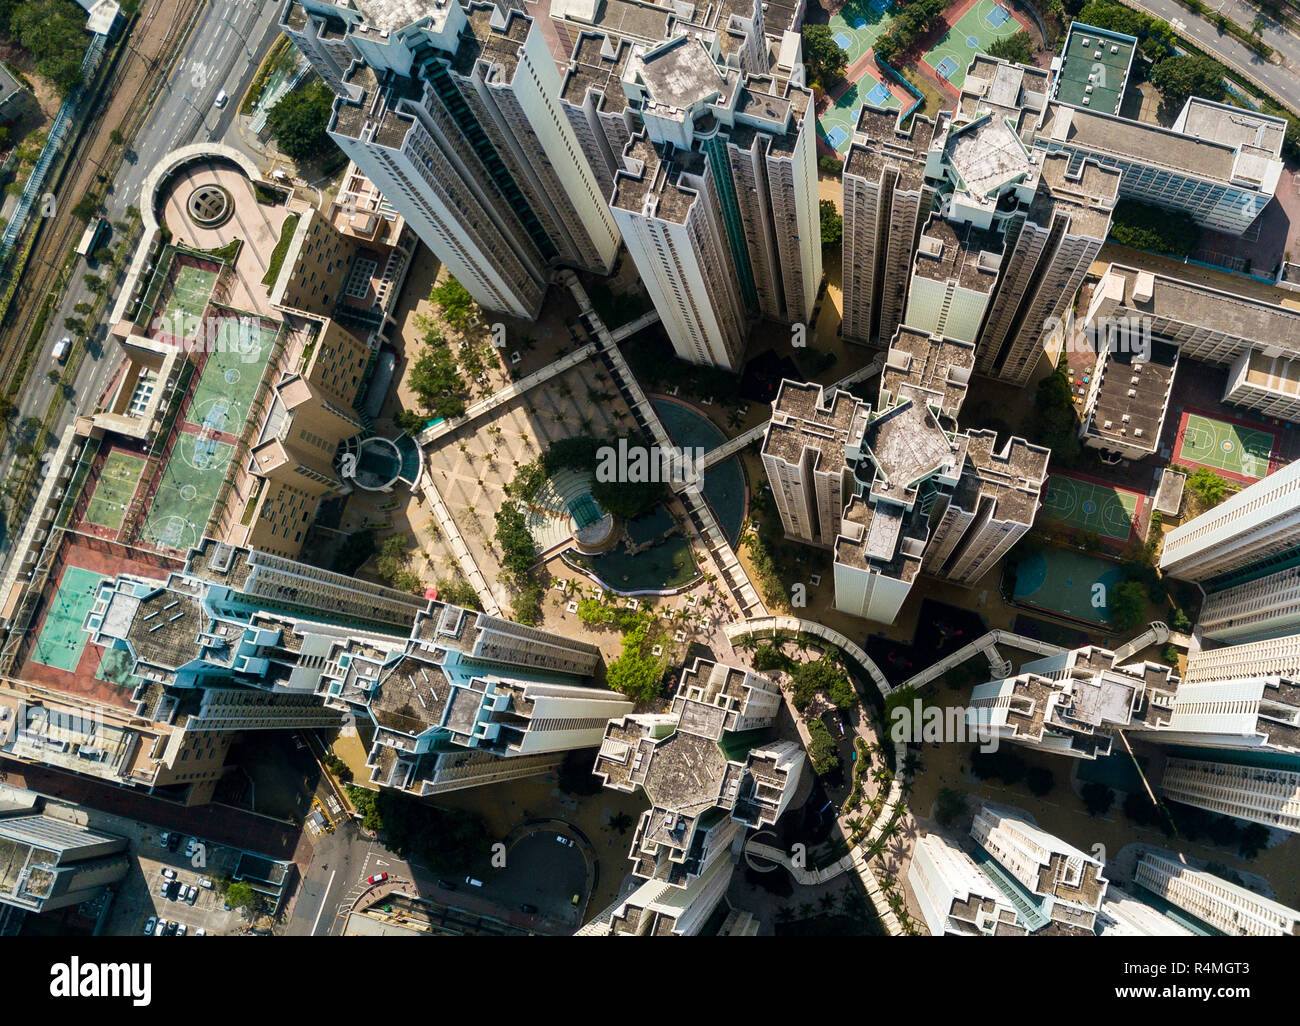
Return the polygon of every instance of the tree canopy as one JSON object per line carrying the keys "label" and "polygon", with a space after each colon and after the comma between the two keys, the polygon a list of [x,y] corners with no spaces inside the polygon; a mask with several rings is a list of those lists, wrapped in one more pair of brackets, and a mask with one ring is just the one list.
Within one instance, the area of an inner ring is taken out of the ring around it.
{"label": "tree canopy", "polygon": [[1166,106],[1170,111],[1179,111],[1189,97],[1195,96],[1216,102],[1224,102],[1228,97],[1221,65],[1210,57],[1189,54],[1168,57],[1160,61],[1151,72],[1151,81],[1159,91]]}
{"label": "tree canopy", "polygon": [[425,339],[425,344],[410,372],[408,382],[423,410],[437,416],[450,419],[463,415],[467,407],[467,386],[459,370],[454,356],[444,339],[435,332],[430,332]]}
{"label": "tree canopy", "polygon": [[1026,30],[1020,30],[1012,36],[996,40],[988,46],[986,52],[992,56],[1013,62],[1026,64],[1032,61],[1036,48],[1032,38]]}
{"label": "tree canopy", "polygon": [[827,249],[837,247],[841,244],[843,232],[843,220],[832,200],[822,199],[819,203],[822,248]]}
{"label": "tree canopy", "polygon": [[331,115],[333,96],[326,84],[317,77],[285,96],[267,113],[267,124],[280,149],[296,161],[305,161],[328,154],[333,144],[327,133],[327,126]]}
{"label": "tree canopy", "polygon": [[607,667],[607,682],[609,687],[639,702],[648,702],[659,696],[662,689],[662,679],[666,666],[664,658],[650,655],[649,635],[651,626],[650,622],[643,622],[628,632],[623,638],[620,656]]}
{"label": "tree canopy", "polygon": [[81,7],[69,0],[26,0],[14,6],[11,2],[0,4],[0,32],[6,31],[34,59],[36,71],[65,94],[81,81],[81,68],[90,40],[85,28],[86,16]]}
{"label": "tree canopy", "polygon": [[835,42],[830,28],[825,25],[807,25],[802,29],[804,58],[813,77],[825,88],[843,79],[847,63],[847,55]]}

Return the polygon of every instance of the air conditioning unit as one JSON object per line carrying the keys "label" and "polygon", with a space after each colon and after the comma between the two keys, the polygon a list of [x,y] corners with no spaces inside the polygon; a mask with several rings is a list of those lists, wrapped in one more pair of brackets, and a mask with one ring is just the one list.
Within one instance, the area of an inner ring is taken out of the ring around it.
{"label": "air conditioning unit", "polygon": [[1129,398],[1135,398],[1137,394],[1136,389],[1129,389],[1128,394]]}
{"label": "air conditioning unit", "polygon": [[1086,106],[1090,105],[1090,97],[1084,96],[1082,102]]}

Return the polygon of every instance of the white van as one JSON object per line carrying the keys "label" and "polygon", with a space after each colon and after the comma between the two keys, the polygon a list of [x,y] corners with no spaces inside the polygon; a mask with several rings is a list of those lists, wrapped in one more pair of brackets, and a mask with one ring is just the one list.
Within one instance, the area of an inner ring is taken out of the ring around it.
{"label": "white van", "polygon": [[228,96],[224,88],[222,88],[217,95],[214,102],[214,106],[219,109],[224,108],[228,100]]}
{"label": "white van", "polygon": [[481,881],[467,875],[465,882],[470,885],[476,887],[480,887],[480,888],[484,886]]}
{"label": "white van", "polygon": [[65,336],[55,344],[52,354],[55,361],[61,363],[65,362],[70,352],[72,343],[70,337]]}

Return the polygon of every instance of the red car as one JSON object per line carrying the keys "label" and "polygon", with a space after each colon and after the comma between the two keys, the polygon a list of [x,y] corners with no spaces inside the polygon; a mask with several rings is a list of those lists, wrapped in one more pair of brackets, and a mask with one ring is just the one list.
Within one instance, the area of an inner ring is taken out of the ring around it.
{"label": "red car", "polygon": [[368,885],[374,885],[378,883],[385,882],[388,878],[388,874],[385,872],[379,874],[370,876],[367,881]]}

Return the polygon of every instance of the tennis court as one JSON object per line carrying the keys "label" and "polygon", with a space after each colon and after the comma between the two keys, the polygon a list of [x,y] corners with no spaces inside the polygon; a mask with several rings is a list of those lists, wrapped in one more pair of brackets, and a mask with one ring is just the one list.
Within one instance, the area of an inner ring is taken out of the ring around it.
{"label": "tennis court", "polygon": [[868,71],[847,89],[823,114],[818,120],[818,126],[827,143],[842,156],[847,153],[864,103],[891,109],[901,109],[901,103],[886,86]]}
{"label": "tennis court", "polygon": [[1006,8],[992,0],[979,0],[940,38],[934,47],[924,55],[923,61],[958,91],[962,87],[966,71],[976,52],[983,52],[995,41],[1015,35],[1022,28]]}
{"label": "tennis court", "polygon": [[53,597],[31,658],[36,662],[69,672],[76,669],[89,636],[82,628],[86,617],[93,606],[102,575],[76,566],[67,566]]}
{"label": "tennis court", "polygon": [[183,551],[196,545],[208,520],[234,450],[234,446],[218,440],[206,431],[196,433],[182,428],[165,467],[142,531],[142,539],[153,546]]}
{"label": "tennis court", "polygon": [[277,332],[255,318],[230,316],[222,319],[218,328],[215,347],[206,360],[186,416],[186,422],[200,428],[237,434],[248,417],[252,401],[271,355]]}
{"label": "tennis court", "polygon": [[1013,598],[1017,603],[1101,626],[1109,624],[1109,596],[1124,579],[1121,569],[1114,563],[1100,558],[1062,549],[1048,548],[1034,550],[1024,555],[1017,564]]}
{"label": "tennis court", "polygon": [[1089,480],[1056,473],[1051,476],[1046,493],[1043,498],[1043,514],[1045,518],[1072,527],[1093,532],[1118,541],[1127,541],[1134,530],[1143,504],[1143,495]]}
{"label": "tennis court", "polygon": [[1180,423],[1175,462],[1188,465],[1208,467],[1241,481],[1249,482],[1264,478],[1269,472],[1271,456],[1278,440],[1275,434],[1266,430],[1216,419],[1202,414],[1185,412]]}
{"label": "tennis court", "polygon": [[115,450],[110,453],[103,466],[85,513],[86,522],[113,530],[120,529],[130,500],[134,493],[144,466],[144,459],[136,454]]}

